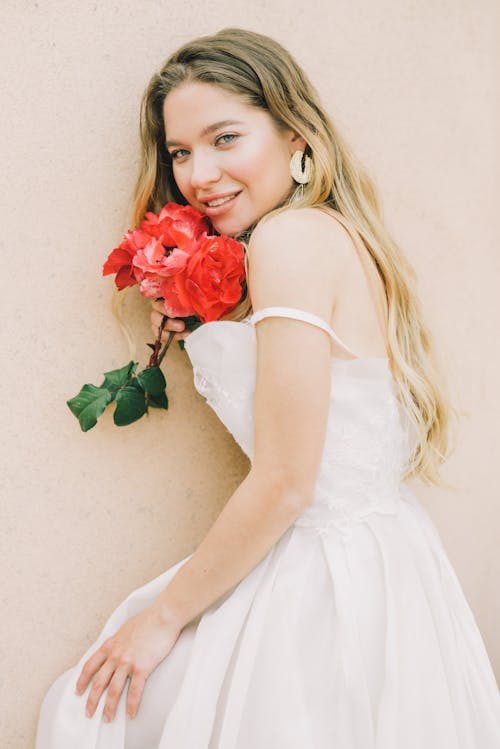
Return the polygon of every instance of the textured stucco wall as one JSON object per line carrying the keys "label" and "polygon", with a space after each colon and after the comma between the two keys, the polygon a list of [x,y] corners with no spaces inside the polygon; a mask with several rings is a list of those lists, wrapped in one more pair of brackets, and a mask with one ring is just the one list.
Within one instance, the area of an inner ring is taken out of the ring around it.
{"label": "textured stucco wall", "polygon": [[[127,594],[193,550],[248,469],[248,462],[193,386],[188,356],[175,346],[165,361],[171,408],[118,431],[109,412],[90,433],[83,434],[64,403],[85,382],[98,382],[101,372],[128,361],[128,351],[110,311],[112,279],[99,276],[103,259],[128,227],[129,202],[138,162],[137,124],[140,96],[151,74],[174,48],[191,37],[234,24],[274,35],[296,55],[316,85],[336,122],[370,169],[380,189],[388,223],[416,266],[428,315],[453,370],[453,387],[467,416],[462,425],[457,449],[444,474],[461,488],[457,493],[416,488],[434,519],[475,614],[499,678],[500,674],[500,624],[498,530],[499,526],[498,345],[498,211],[495,202],[498,171],[498,5],[494,0],[313,1],[306,3],[215,0],[211,3],[24,1],[4,0],[2,7],[2,253],[6,277],[1,296],[3,358],[1,520],[2,617],[1,745],[13,749],[32,747],[39,702],[54,677],[74,663],[95,638],[112,610]],[[151,340],[148,303],[132,293],[126,303],[142,365],[148,360],[143,341]]]}

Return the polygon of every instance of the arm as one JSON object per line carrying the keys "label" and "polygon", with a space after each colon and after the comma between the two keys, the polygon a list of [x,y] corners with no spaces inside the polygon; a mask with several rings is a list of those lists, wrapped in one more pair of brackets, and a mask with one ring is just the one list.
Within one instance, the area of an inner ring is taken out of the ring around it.
{"label": "arm", "polygon": [[[327,333],[305,322],[283,318],[265,318],[256,325],[257,347],[257,364],[254,409],[254,456],[250,472],[231,497],[215,522],[192,556],[175,575],[157,600],[167,619],[184,626],[239,582],[261,561],[275,543],[313,499],[313,491],[324,445],[331,380],[331,343]],[[334,290],[341,280],[337,269],[346,238],[341,227],[337,230],[332,220],[315,210],[286,211],[270,219],[254,230],[249,250],[249,284],[254,310],[270,305],[282,305],[303,308],[329,320],[335,296]]]}

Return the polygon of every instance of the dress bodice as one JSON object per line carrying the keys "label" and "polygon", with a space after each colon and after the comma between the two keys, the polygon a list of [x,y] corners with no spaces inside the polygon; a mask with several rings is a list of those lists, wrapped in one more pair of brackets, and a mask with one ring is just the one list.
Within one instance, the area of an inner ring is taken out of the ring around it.
{"label": "dress bodice", "polygon": [[[333,524],[337,527],[348,528],[353,519],[359,519],[374,511],[393,512],[401,487],[401,477],[413,447],[410,424],[396,395],[396,386],[387,358],[363,357],[344,359],[332,357],[329,412],[324,448],[316,483],[314,501],[295,523],[324,529]],[[253,401],[256,377],[256,339],[255,322],[268,315],[295,317],[318,325],[329,332],[342,347],[353,353],[338,337],[326,322],[316,316],[294,308],[273,308],[259,311],[241,321],[214,321],[201,325],[185,339],[185,347],[193,366],[195,388],[203,396],[252,462],[253,454]]]}

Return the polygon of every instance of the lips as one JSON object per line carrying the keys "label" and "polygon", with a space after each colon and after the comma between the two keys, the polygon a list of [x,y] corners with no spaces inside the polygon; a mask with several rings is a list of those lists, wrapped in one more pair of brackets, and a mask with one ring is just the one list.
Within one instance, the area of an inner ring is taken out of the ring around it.
{"label": "lips", "polygon": [[234,191],[223,193],[215,194],[200,198],[198,198],[199,202],[200,202],[206,205],[210,202],[235,195],[239,194],[242,190],[232,190]]}
{"label": "lips", "polygon": [[[210,217],[217,217],[226,213],[232,209],[242,191],[241,190],[237,192],[221,194],[216,196],[216,195],[205,198],[201,201],[205,204],[205,208],[204,212]],[[219,205],[213,206],[212,207],[207,204],[208,201],[212,202],[213,201],[223,197],[229,197],[231,196],[235,196],[230,199],[223,202]]]}

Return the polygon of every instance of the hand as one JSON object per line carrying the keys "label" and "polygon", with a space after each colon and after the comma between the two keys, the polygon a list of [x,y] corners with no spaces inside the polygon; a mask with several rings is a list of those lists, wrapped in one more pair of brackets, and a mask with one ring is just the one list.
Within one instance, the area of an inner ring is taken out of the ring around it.
{"label": "hand", "polygon": [[85,663],[77,681],[76,690],[77,694],[82,694],[93,679],[86,705],[86,713],[89,718],[93,716],[104,689],[108,687],[103,716],[106,722],[113,720],[117,706],[126,683],[127,677],[131,679],[128,691],[126,710],[129,718],[135,717],[139,707],[145,683],[158,664],[168,655],[183,629],[173,621],[168,621],[157,605],[153,604],[147,609],[131,618],[112,636],[103,642],[101,646]]}
{"label": "hand", "polygon": [[167,314],[168,318],[165,324],[162,333],[161,340],[166,341],[169,335],[169,331],[181,331],[174,334],[173,341],[184,339],[189,335],[191,331],[185,331],[185,324],[183,320],[179,318],[174,318],[169,315],[169,310],[166,308],[163,300],[158,301],[152,300],[151,325],[155,339],[158,335],[158,331],[162,321],[163,316]]}

